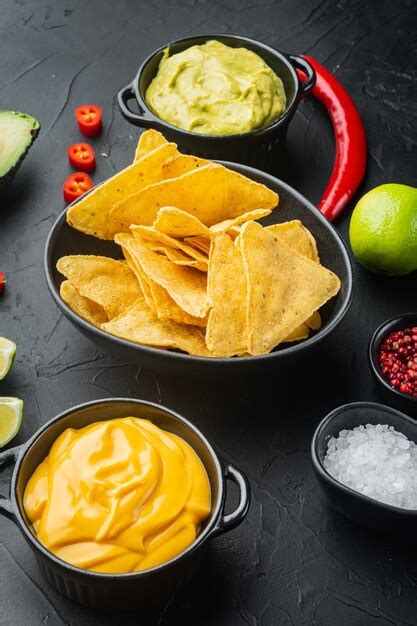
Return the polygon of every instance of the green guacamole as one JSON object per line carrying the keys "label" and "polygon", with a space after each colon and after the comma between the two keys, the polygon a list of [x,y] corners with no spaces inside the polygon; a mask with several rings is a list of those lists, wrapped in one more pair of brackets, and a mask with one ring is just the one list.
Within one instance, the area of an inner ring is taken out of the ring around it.
{"label": "green guacamole", "polygon": [[245,48],[235,48],[227,46],[214,39],[202,45],[195,45],[182,52],[169,56],[169,49],[165,50],[156,75],[146,91],[146,103],[157,116],[176,127],[206,135],[226,135],[242,133],[267,126],[283,114],[286,104],[285,92],[281,80],[259,55]]}

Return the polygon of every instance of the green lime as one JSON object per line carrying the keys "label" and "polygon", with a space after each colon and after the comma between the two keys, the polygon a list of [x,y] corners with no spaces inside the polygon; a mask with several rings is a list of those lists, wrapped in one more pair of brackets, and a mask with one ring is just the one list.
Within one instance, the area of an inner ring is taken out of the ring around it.
{"label": "green lime", "polygon": [[398,276],[407,274],[417,268],[417,189],[406,185],[389,183],[375,188],[361,198],[353,211],[350,224],[350,243],[354,254],[358,261],[369,270]]}
{"label": "green lime", "polygon": [[12,341],[6,338],[0,336],[0,381],[7,375],[13,364],[16,352],[16,344]]}
{"label": "green lime", "polygon": [[20,399],[12,397],[0,397],[0,447],[5,446],[9,441],[15,437],[19,430],[22,422],[24,402]]}

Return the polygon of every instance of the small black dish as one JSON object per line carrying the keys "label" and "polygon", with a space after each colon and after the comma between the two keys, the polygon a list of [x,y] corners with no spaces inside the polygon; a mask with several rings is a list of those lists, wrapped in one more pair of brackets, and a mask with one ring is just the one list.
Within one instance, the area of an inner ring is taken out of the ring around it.
{"label": "small black dish", "polygon": [[379,347],[387,336],[393,332],[398,330],[402,330],[408,327],[417,325],[417,311],[393,317],[385,321],[377,328],[372,337],[369,346],[368,353],[369,363],[374,376],[378,384],[378,391],[385,402],[393,403],[395,407],[402,411],[409,413],[413,417],[417,417],[417,397],[409,396],[390,386],[388,382],[385,380],[380,371],[378,361],[378,355]]}
{"label": "small black dish", "polygon": [[[100,610],[112,610],[121,611],[138,607],[141,611],[163,606],[179,586],[186,582],[196,573],[201,558],[210,539],[235,527],[245,518],[250,504],[250,487],[247,479],[239,469],[221,459],[205,436],[185,418],[166,408],[143,400],[120,398],[110,398],[85,403],[74,407],[53,418],[39,429],[27,443],[0,453],[0,467],[14,464],[8,497],[0,497],[0,512],[14,521],[35,555],[41,570],[51,584],[61,593],[77,603]],[[38,540],[32,530],[23,506],[24,492],[28,481],[36,468],[47,455],[56,438],[67,428],[81,428],[95,422],[126,416],[132,416],[148,419],[161,428],[180,436],[194,448],[204,465],[210,481],[212,504],[211,512],[196,540],[183,552],[169,561],[151,569],[127,574],[105,574],[77,568],[63,561],[47,550]],[[231,513],[225,514],[226,484],[229,479],[238,486],[239,494],[237,507]]]}
{"label": "small black dish", "polygon": [[338,294],[320,309],[323,322],[322,328],[307,339],[296,344],[283,344],[271,353],[259,356],[246,356],[231,358],[207,358],[141,345],[114,336],[92,325],[74,313],[60,297],[60,286],[64,278],[56,269],[57,260],[64,255],[79,254],[103,255],[122,259],[121,249],[114,242],[101,240],[84,234],[70,227],[66,221],[66,209],[62,212],[52,227],[46,243],[44,265],[48,286],[54,300],[63,313],[77,328],[99,347],[123,359],[157,372],[201,378],[213,378],[225,376],[255,376],[266,370],[287,372],[290,366],[298,367],[307,351],[317,348],[338,326],[348,311],[351,302],[352,286],[352,273],[350,260],[344,243],[333,226],[307,199],[281,180],[247,166],[224,162],[225,166],[267,186],[280,195],[279,207],[261,222],[265,225],[298,219],[308,228],[316,239],[322,264],[337,274],[341,281],[341,288]]}
{"label": "small black dish", "polygon": [[[292,118],[300,100],[306,96],[314,86],[316,78],[314,70],[304,58],[280,52],[267,45],[249,38],[232,35],[207,34],[178,40],[163,46],[154,52],[144,61],[132,83],[122,88],[118,94],[118,104],[125,119],[134,125],[146,128],[152,127],[158,129],[171,141],[177,143],[181,151],[210,159],[223,159],[251,165],[266,171],[272,171],[286,161],[285,142],[288,125]],[[282,79],[286,95],[287,105],[284,114],[267,127],[240,134],[228,135],[204,135],[180,129],[157,117],[147,106],[145,94],[149,85],[156,74],[165,49],[169,48],[171,56],[194,45],[201,45],[213,39],[231,47],[244,47],[258,54],[275,72]],[[306,74],[306,81],[302,84],[297,75],[297,68]],[[137,114],[129,108],[129,102],[133,98],[136,102]]]}
{"label": "small black dish", "polygon": [[408,439],[417,442],[417,424],[408,416],[386,405],[368,402],[357,402],[344,405],[334,410],[321,421],[316,430],[312,440],[311,451],[313,467],[317,480],[332,505],[340,512],[353,521],[374,530],[391,533],[409,531],[415,533],[417,522],[417,510],[409,510],[382,503],[358,492],[344,485],[332,477],[324,467],[323,462],[326,454],[328,441],[332,436],[337,436],[341,430],[368,424],[387,424],[406,435]]}

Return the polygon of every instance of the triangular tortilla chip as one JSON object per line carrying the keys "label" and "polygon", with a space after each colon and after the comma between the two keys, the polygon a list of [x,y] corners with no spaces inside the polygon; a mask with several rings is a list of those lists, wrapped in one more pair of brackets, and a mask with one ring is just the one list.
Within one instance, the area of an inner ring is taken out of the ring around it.
{"label": "triangular tortilla chip", "polygon": [[200,235],[211,237],[212,233],[209,228],[202,223],[197,217],[185,211],[172,207],[162,207],[158,212],[157,216],[153,224],[154,229],[175,238],[182,238]]}
{"label": "triangular tortilla chip", "polygon": [[156,311],[157,317],[162,320],[170,319],[179,323],[190,324],[196,326],[203,327],[207,327],[207,317],[203,318],[194,317],[185,312],[170,296],[166,289],[151,279],[148,279]]}
{"label": "triangular tortilla chip", "polygon": [[194,268],[199,271],[207,273],[208,271],[208,261],[200,260],[193,260],[195,259],[185,260],[186,259],[179,260],[175,258],[172,258],[168,250],[166,254],[171,261],[177,265],[187,267]]}
{"label": "triangular tortilla chip", "polygon": [[322,322],[320,313],[316,310],[310,317],[306,319],[305,324],[312,330],[317,331],[321,328]]}
{"label": "triangular tortilla chip", "polygon": [[[267,230],[278,236],[289,246],[294,250],[313,261],[320,263],[317,246],[315,239],[308,229],[298,220],[293,220],[283,223],[276,224],[266,227]],[[307,338],[309,334],[309,329],[317,331],[321,328],[321,317],[317,310],[302,325],[291,334],[291,338],[284,341],[294,341]]]}
{"label": "triangular tortilla chip", "polygon": [[271,213],[271,209],[257,209],[243,214],[233,219],[226,220],[210,227],[211,232],[218,233],[223,232],[227,232],[235,227],[240,225],[248,221],[254,220],[258,220],[265,217]]}
{"label": "triangular tortilla chip", "polygon": [[218,234],[212,242],[209,265],[208,282],[208,294],[212,308],[209,314],[206,336],[207,348],[218,357],[229,357],[247,352],[247,322],[246,315],[247,295],[246,276],[240,251],[226,234]]}
{"label": "triangular tortilla chip", "polygon": [[166,179],[174,178],[182,175],[188,172],[208,164],[210,161],[194,156],[181,154],[176,157],[173,157],[166,162],[163,167],[163,178]]}
{"label": "triangular tortilla chip", "polygon": [[289,246],[297,252],[316,262],[320,263],[320,261],[315,240],[312,234],[303,225],[298,219],[286,222],[272,225],[266,227],[267,230],[278,236]]}
{"label": "triangular tortilla chip", "polygon": [[129,251],[134,258],[139,262],[143,270],[148,277],[166,289],[169,294],[179,307],[193,317],[205,318],[209,308],[209,303],[207,295],[207,279],[205,274],[194,269],[176,265],[163,256],[149,250],[136,240],[129,244]]}
{"label": "triangular tortilla chip", "polygon": [[154,129],[150,129],[143,131],[139,138],[135,153],[134,161],[136,161],[149,152],[150,152],[156,148],[168,143],[164,136],[158,131]]}
{"label": "triangular tortilla chip", "polygon": [[199,260],[207,261],[207,256],[202,252],[193,247],[188,245],[177,239],[154,229],[153,227],[143,226],[132,224],[131,227],[131,231],[135,238],[141,241],[145,246],[147,242],[155,242],[175,249],[177,248],[190,257]]}
{"label": "triangular tortilla chip", "polygon": [[190,324],[202,327],[207,326],[207,318],[202,319],[191,316],[180,308],[164,288],[147,276],[144,272],[138,260],[130,253],[129,246],[132,243],[135,247],[135,239],[131,236],[125,233],[121,233],[115,236],[115,242],[120,245],[127,261],[130,267],[137,277],[147,304],[152,311],[157,315],[159,319],[171,319],[177,322],[182,323]]}
{"label": "triangular tortilla chip", "polygon": [[111,212],[113,218],[128,224],[136,224],[149,225],[153,223],[160,208],[166,206],[174,206],[194,215],[207,226],[236,217],[251,210],[262,208],[271,209],[278,204],[278,195],[266,187],[218,164],[211,163],[176,178],[162,181],[154,184],[120,201]]}
{"label": "triangular tortilla chip", "polygon": [[283,340],[283,343],[299,341],[308,338],[309,334],[309,328],[306,323],[302,323],[301,325],[297,327],[294,331]]}
{"label": "triangular tortilla chip", "polygon": [[103,307],[88,298],[81,295],[74,285],[67,280],[62,282],[60,289],[60,296],[69,307],[78,315],[94,325],[98,326],[108,321],[108,317]]}
{"label": "triangular tortilla chip", "polygon": [[102,306],[109,319],[116,317],[133,303],[142,294],[137,279],[127,264],[108,257],[88,255],[71,255],[60,258],[57,263],[57,268],[76,288],[81,295]]}
{"label": "triangular tortilla chip", "polygon": [[202,252],[209,257],[210,250],[211,240],[204,236],[198,235],[191,237],[186,237],[184,240],[186,243]]}
{"label": "triangular tortilla chip", "polygon": [[248,283],[247,317],[248,325],[248,352],[254,355],[267,353],[280,343],[318,309],[340,290],[340,281],[337,276],[320,265],[295,252],[279,238],[256,222],[248,222],[242,226],[239,240]]}
{"label": "triangular tortilla chip", "polygon": [[132,235],[127,233],[120,233],[115,236],[115,242],[122,247],[122,251],[130,268],[135,275],[137,279],[146,302],[150,309],[156,314],[156,308],[148,278],[143,271],[140,265],[137,261],[131,254],[128,247],[130,240],[133,240]]}
{"label": "triangular tortilla chip", "polygon": [[114,335],[133,342],[150,346],[178,349],[193,355],[204,356],[211,356],[205,344],[203,333],[197,327],[179,323],[169,320],[159,320],[149,309],[143,297],[139,297],[136,302],[117,319],[102,325],[102,329]]}
{"label": "triangular tortilla chip", "polygon": [[110,212],[119,200],[161,179],[163,163],[170,157],[177,153],[176,145],[172,143],[166,143],[145,155],[123,170],[96,187],[88,194],[67,210],[67,221],[72,227],[85,233],[103,239],[113,239],[118,232],[127,232],[129,227]]}
{"label": "triangular tortilla chip", "polygon": [[[198,259],[195,258],[200,251],[193,250],[192,252],[194,256],[191,257],[180,249],[172,247],[164,243],[151,239],[139,237],[135,237],[142,245],[150,250],[163,254],[171,261],[176,264],[195,268],[203,272],[208,272],[208,257],[204,257],[202,256]],[[130,237],[127,233],[126,237]]]}

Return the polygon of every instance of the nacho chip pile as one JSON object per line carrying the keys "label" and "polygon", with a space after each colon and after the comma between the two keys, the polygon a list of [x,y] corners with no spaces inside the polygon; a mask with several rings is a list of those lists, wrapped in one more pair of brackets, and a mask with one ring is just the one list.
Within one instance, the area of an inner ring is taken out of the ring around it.
{"label": "nacho chip pile", "polygon": [[72,227],[95,237],[114,240],[120,247],[125,261],[90,255],[72,255],[59,259],[57,267],[66,279],[61,286],[61,297],[75,313],[106,332],[139,344],[182,351],[194,355],[209,357],[226,357],[267,354],[281,343],[305,339],[321,326],[319,308],[338,292],[341,283],[336,275],[321,265],[314,236],[297,220],[264,227],[256,221],[268,215],[278,205],[278,195],[266,187],[222,166],[197,157],[182,154],[157,131],[149,130],[142,134],[136,150],[134,163],[105,182],[67,210],[67,221]]}

